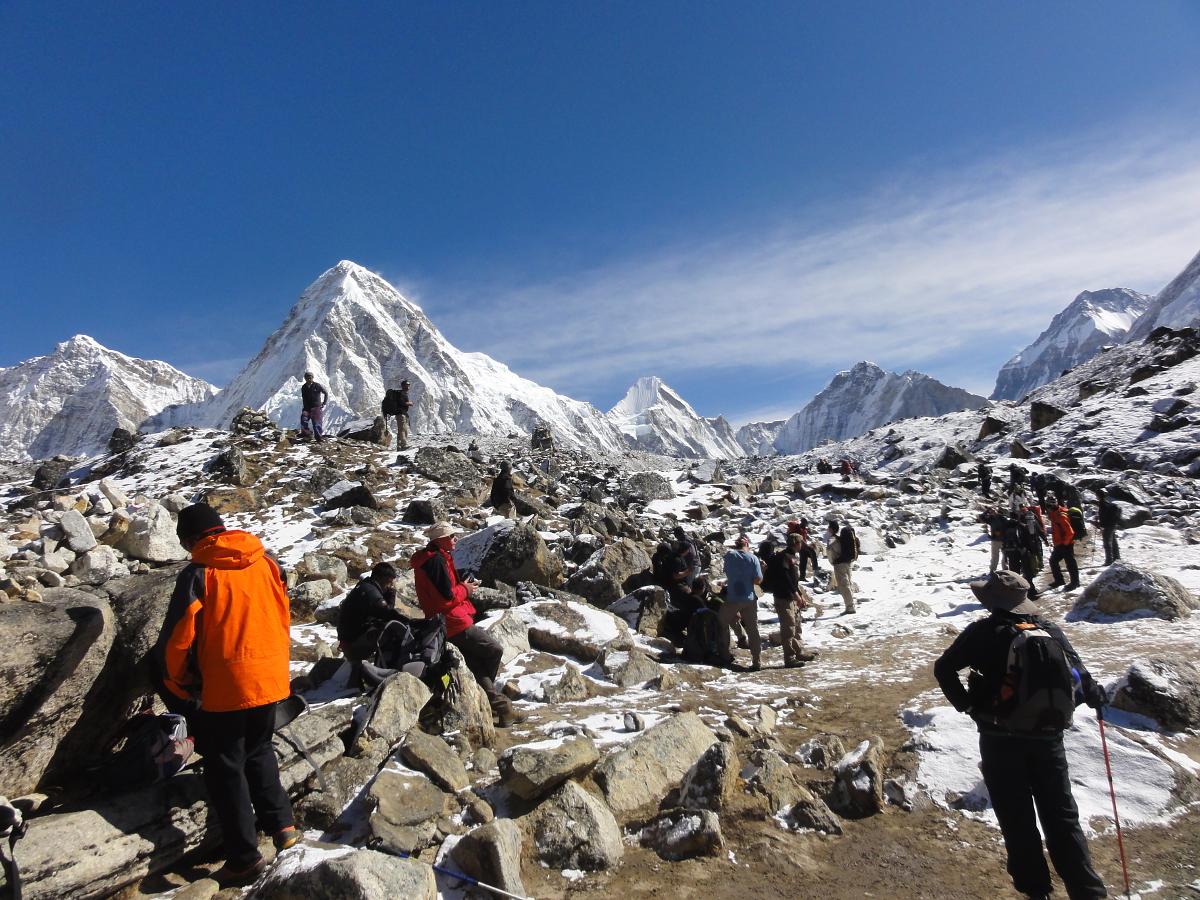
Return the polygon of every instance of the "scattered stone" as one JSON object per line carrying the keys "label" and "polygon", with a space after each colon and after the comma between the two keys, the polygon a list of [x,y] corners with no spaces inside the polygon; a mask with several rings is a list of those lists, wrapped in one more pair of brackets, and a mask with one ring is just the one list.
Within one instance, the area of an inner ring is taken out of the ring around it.
{"label": "scattered stone", "polygon": [[450,813],[453,805],[451,795],[444,792],[425,776],[408,774],[385,768],[375,778],[367,791],[367,800],[372,810],[369,817],[369,827],[372,838],[378,839],[388,849],[401,852],[412,853],[432,845],[436,836],[436,821]]}
{"label": "scattered stone", "polygon": [[380,693],[372,716],[365,727],[364,734],[369,739],[382,738],[390,745],[394,745],[417,724],[422,709],[431,697],[431,692],[420,680],[407,673],[401,672],[388,678],[380,688]]}
{"label": "scattered stone", "polygon": [[545,795],[564,782],[591,769],[599,758],[599,753],[593,741],[584,734],[550,739],[511,747],[500,755],[498,764],[502,782],[514,794],[529,801]]}
{"label": "scattered stone", "polygon": [[830,734],[821,734],[800,745],[795,752],[796,757],[803,765],[820,770],[829,769],[846,755],[844,744],[838,736]]}
{"label": "scattered stone", "polygon": [[409,766],[428,775],[431,780],[444,790],[456,792],[469,786],[470,779],[463,763],[450,746],[442,737],[426,733],[414,728],[408,734],[399,752],[400,758]]}
{"label": "scattered stone", "polygon": [[329,554],[317,552],[309,552],[304,555],[296,568],[297,575],[306,580],[323,579],[334,587],[344,585],[348,577],[348,571],[345,562],[337,557]]}
{"label": "scattered stone", "polygon": [[448,519],[447,512],[443,503],[436,499],[415,499],[409,502],[402,517],[402,521],[407,524],[426,525],[431,525]]}
{"label": "scattered stone", "polygon": [[403,859],[374,850],[340,847],[329,849],[300,845],[279,855],[273,867],[254,890],[255,900],[307,900],[315,897],[363,900],[374,897],[404,898],[408,900],[436,900],[438,893],[434,871],[421,861]]}
{"label": "scattered stone", "polygon": [[1165,730],[1176,731],[1200,728],[1200,668],[1188,660],[1179,658],[1152,657],[1148,659],[1135,661],[1130,667],[1123,683],[1115,694],[1112,705],[1117,708],[1154,718]]}
{"label": "scattered stone", "polygon": [[325,490],[322,494],[323,508],[329,510],[349,508],[360,506],[372,510],[379,510],[378,502],[369,489],[360,482],[344,480],[336,483]]}
{"label": "scattered stone", "polygon": [[244,406],[232,419],[230,429],[236,433],[244,435],[254,433],[266,429],[277,429],[276,424],[265,414]]}
{"label": "scattered stone", "polygon": [[729,742],[719,741],[707,749],[685,775],[680,788],[679,806],[690,809],[706,809],[719,812],[727,806],[737,794],[740,767],[736,752]]}
{"label": "scattered stone", "polygon": [[253,484],[256,478],[243,452],[238,447],[230,447],[211,460],[207,467],[210,473],[231,485],[245,487]]}
{"label": "scattered stone", "polygon": [[640,686],[663,676],[666,671],[642,650],[636,647],[626,650],[606,647],[598,661],[606,677],[620,687],[625,688]]}
{"label": "scattered stone", "polygon": [[1076,611],[1086,617],[1093,617],[1095,613],[1111,616],[1131,615],[1135,617],[1149,616],[1172,620],[1188,617],[1193,610],[1200,608],[1200,603],[1184,585],[1168,576],[1142,569],[1123,561],[1118,561],[1102,571],[1080,596],[1075,606]]}
{"label": "scattered stone", "polygon": [[879,737],[871,736],[843,757],[835,767],[835,782],[830,798],[831,806],[844,815],[857,818],[873,815],[881,811],[885,805],[883,743]]}
{"label": "scattered stone", "polygon": [[129,575],[129,570],[115,549],[106,545],[100,545],[77,558],[68,571],[83,584],[97,585]]}
{"label": "scattered stone", "polygon": [[620,827],[612,813],[600,799],[587,792],[576,782],[568,781],[536,808],[534,812],[518,821],[532,840],[535,855],[539,862],[557,869],[569,868],[590,871],[610,869],[619,864],[624,851]]}
{"label": "scattered stone", "polygon": [[459,870],[470,876],[508,892],[522,896],[526,894],[520,873],[521,854],[524,841],[520,827],[511,819],[496,819],[491,822],[477,828],[461,838],[449,853],[449,858]]}
{"label": "scattered stone", "polygon": [[101,493],[112,505],[116,509],[123,509],[129,502],[129,498],[121,488],[109,478],[103,478],[98,484],[98,488]]}
{"label": "scattered stone", "polygon": [[674,716],[641,733],[624,746],[605,757],[594,771],[594,777],[603,797],[618,818],[628,817],[639,810],[657,803],[673,789],[707,749],[717,741],[717,737],[694,712],[686,712]]}
{"label": "scattered stone", "polygon": [[332,597],[333,593],[332,585],[327,580],[315,580],[300,583],[288,591],[291,615],[293,624],[305,623],[313,621],[317,607]]}
{"label": "scattered stone", "polygon": [[709,810],[674,809],[658,814],[639,834],[639,842],[642,846],[652,848],[661,858],[673,861],[718,854],[724,847],[718,816]]}
{"label": "scattered stone", "polygon": [[78,511],[74,509],[68,509],[62,516],[59,522],[66,544],[76,554],[85,553],[97,546],[97,540],[84,516]]}

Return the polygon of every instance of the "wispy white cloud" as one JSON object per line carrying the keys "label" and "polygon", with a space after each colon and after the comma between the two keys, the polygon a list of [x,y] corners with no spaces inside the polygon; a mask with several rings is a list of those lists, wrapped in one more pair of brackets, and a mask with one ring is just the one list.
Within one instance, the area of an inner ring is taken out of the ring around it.
{"label": "wispy white cloud", "polygon": [[569,392],[586,393],[596,385],[598,374],[658,372],[668,379],[713,369],[835,371],[863,358],[897,369],[922,367],[948,380],[987,393],[999,363],[1029,341],[1081,290],[1124,285],[1152,293],[1174,276],[1200,247],[1200,139],[1174,136],[1070,142],[990,160],[952,174],[902,173],[875,193],[821,212],[824,224],[814,224],[812,210],[793,226],[677,246],[552,282],[488,288],[489,307],[504,314],[481,317],[478,309],[435,311],[462,345],[493,353],[527,376]]}

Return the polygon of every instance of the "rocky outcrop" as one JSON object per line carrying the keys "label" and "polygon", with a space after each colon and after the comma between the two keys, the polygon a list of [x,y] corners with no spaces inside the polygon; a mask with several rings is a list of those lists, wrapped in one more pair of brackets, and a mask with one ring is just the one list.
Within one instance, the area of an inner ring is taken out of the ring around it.
{"label": "rocky outcrop", "polygon": [[500,778],[507,788],[519,797],[530,800],[543,796],[567,780],[590,770],[600,757],[593,740],[583,735],[554,738],[515,746],[504,751],[499,758]]}
{"label": "rocky outcrop", "polygon": [[575,782],[568,781],[519,822],[530,839],[535,856],[541,864],[560,869],[567,868],[589,871],[609,869],[619,864],[624,852],[621,830],[613,814],[601,800],[588,792]]}
{"label": "rocky outcrop", "polygon": [[1188,660],[1154,657],[1133,662],[1113,699],[1113,707],[1147,716],[1158,721],[1163,728],[1172,731],[1200,728],[1200,668]]}
{"label": "rocky outcrop", "polygon": [[597,606],[606,607],[645,583],[651,564],[649,557],[641,546],[633,541],[622,538],[600,548],[567,580],[565,588],[569,591],[583,597]]}
{"label": "rocky outcrop", "polygon": [[551,552],[537,530],[529,524],[506,521],[463,537],[459,542],[454,554],[456,568],[465,575],[473,575],[485,586],[491,587],[501,583],[513,585],[521,581],[552,587],[558,586],[562,581],[562,561]]}
{"label": "rocky outcrop", "polygon": [[282,854],[252,894],[258,900],[308,900],[315,897],[348,898],[388,897],[409,900],[435,900],[439,895],[433,870],[423,862],[402,859],[369,849],[356,850],[344,847],[316,847],[301,845]]}
{"label": "rocky outcrop", "polygon": [[1104,569],[1084,591],[1076,602],[1075,613],[1086,618],[1093,618],[1098,614],[1109,616],[1156,617],[1171,620],[1185,617],[1200,607],[1200,603],[1192,593],[1178,581],[1170,577],[1136,567],[1122,560]]}

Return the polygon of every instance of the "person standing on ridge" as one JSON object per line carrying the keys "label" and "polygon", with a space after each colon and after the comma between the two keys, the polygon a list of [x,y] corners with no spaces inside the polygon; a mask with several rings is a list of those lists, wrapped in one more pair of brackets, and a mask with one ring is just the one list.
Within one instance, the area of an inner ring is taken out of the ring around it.
{"label": "person standing on ridge", "polygon": [[858,556],[858,542],[852,528],[848,525],[839,530],[839,523],[832,519],[828,524],[827,557],[832,565],[837,588],[844,601],[844,615],[854,614],[856,609],[851,572],[851,566]]}
{"label": "person standing on ridge", "polygon": [[514,510],[515,494],[513,482],[511,463],[506,460],[501,462],[498,473],[493,479],[489,496],[488,503],[499,516],[511,517]]}
{"label": "person standing on ridge", "polygon": [[409,425],[409,411],[412,405],[409,395],[410,381],[404,378],[401,382],[399,389],[388,389],[385,393],[381,409],[385,422],[390,417],[395,417],[397,438],[397,449],[402,451],[407,449]]}
{"label": "person standing on ridge", "polygon": [[750,538],[742,533],[735,540],[734,548],[726,552],[723,560],[726,579],[726,596],[718,612],[718,619],[721,630],[720,646],[724,660],[732,665],[730,628],[739,617],[747,631],[752,661],[750,671],[760,670],[761,644],[757,615],[757,597],[753,587],[762,583],[763,573],[758,559],[750,550]]}
{"label": "person standing on ridge", "polygon": [[1054,495],[1047,493],[1047,500],[1051,508],[1050,516],[1052,528],[1053,548],[1049,562],[1053,577],[1052,587],[1064,587],[1061,569],[1058,563],[1065,561],[1070,580],[1065,585],[1065,590],[1070,591],[1080,587],[1078,567],[1074,552],[1075,533],[1070,521],[1069,511]]}
{"label": "person standing on ridge", "polygon": [[307,370],[304,374],[304,382],[301,387],[302,404],[301,425],[301,436],[305,438],[311,437],[318,442],[324,440],[324,430],[323,425],[324,409],[328,399],[328,395],[325,388],[319,383],[314,380],[314,374]]}
{"label": "person standing on ridge", "polygon": [[[1060,628],[1038,615],[1038,607],[1026,597],[1030,584],[1014,572],[1000,570],[969,586],[990,615],[968,625],[936,662],[933,671],[943,693],[957,711],[971,715],[979,730],[980,769],[1003,835],[1007,856],[1007,870],[1016,889],[1034,900],[1050,898],[1052,885],[1037,826],[1040,819],[1049,855],[1072,900],[1107,897],[1105,886],[1093,867],[1074,798],[1062,736],[1080,699],[1098,711],[1109,702],[1104,688],[1093,680]],[[957,673],[967,668],[973,670],[965,689]]]}
{"label": "person standing on ridge", "polygon": [[981,493],[985,499],[991,499],[991,469],[985,460],[979,460],[977,467],[977,473],[979,478]]}
{"label": "person standing on ridge", "polygon": [[503,647],[490,633],[475,624],[476,610],[469,598],[479,583],[472,579],[460,580],[452,556],[459,530],[443,521],[428,528],[425,533],[430,542],[411,557],[410,563],[413,570],[418,603],[428,619],[440,614],[445,617],[447,640],[462,652],[467,667],[488,697],[493,713],[503,728],[517,720],[509,699],[498,692],[495,684],[503,654]]}
{"label": "person standing on ridge", "polygon": [[1120,559],[1120,554],[1116,533],[1120,520],[1120,510],[1109,492],[1099,488],[1096,492],[1098,503],[1098,521],[1102,534],[1102,540],[1105,556],[1105,565],[1107,566]]}
{"label": "person standing on ridge", "polygon": [[258,538],[245,531],[227,530],[216,511],[204,503],[188,506],[179,513],[176,535],[192,560],[179,574],[155,651],[168,708],[184,713],[204,761],[203,770],[209,805],[221,827],[226,863],[213,877],[223,886],[244,885],[255,880],[267,865],[258,850],[256,823],[273,836],[276,849],[287,849],[299,840],[289,799],[281,783],[273,742],[276,703],[290,696],[290,608],[282,572]]}

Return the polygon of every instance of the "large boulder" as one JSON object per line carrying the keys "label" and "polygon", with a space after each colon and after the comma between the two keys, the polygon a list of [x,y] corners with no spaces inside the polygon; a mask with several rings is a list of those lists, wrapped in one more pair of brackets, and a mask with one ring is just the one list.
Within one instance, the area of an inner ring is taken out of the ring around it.
{"label": "large boulder", "polygon": [[421,712],[431,697],[431,692],[420,680],[408,673],[400,672],[387,679],[379,689],[380,693],[374,706],[370,720],[366,723],[364,734],[369,739],[382,739],[393,746],[418,723]]}
{"label": "large boulder", "polygon": [[1124,681],[1113,698],[1113,707],[1155,718],[1166,730],[1177,731],[1200,728],[1200,667],[1188,660],[1180,658],[1153,657],[1148,659],[1135,661],[1130,667]]}
{"label": "large boulder", "polygon": [[839,819],[821,799],[817,797],[797,779],[786,761],[776,752],[764,749],[755,751],[752,756],[753,768],[749,773],[748,781],[752,789],[766,798],[771,812],[782,819],[792,828],[803,828],[820,831],[830,834],[842,834],[842,827]]}
{"label": "large boulder", "polygon": [[318,552],[309,552],[304,555],[295,570],[303,581],[324,580],[336,588],[344,585],[348,577],[348,570],[345,562],[339,558],[330,554]]}
{"label": "large boulder", "polygon": [[599,753],[593,741],[584,734],[552,738],[515,746],[504,751],[499,758],[499,769],[502,782],[514,794],[529,801],[545,795],[568,779],[588,771],[599,760]]}
{"label": "large boulder", "polygon": [[[82,591],[63,588],[46,590],[42,603],[0,603],[0,644],[6,648],[0,656],[0,721],[3,725],[0,748],[0,793],[12,797],[35,791],[46,773],[56,768],[72,763],[59,749],[69,752],[78,745],[68,737],[80,721],[96,714],[88,695],[105,666],[117,631],[115,617],[108,603]],[[104,710],[108,722],[114,715]]]}
{"label": "large boulder", "polygon": [[189,555],[180,544],[176,535],[175,522],[169,511],[159,504],[155,503],[133,515],[127,532],[117,546],[120,551],[133,558],[152,563],[163,563],[188,559]]}
{"label": "large boulder", "polygon": [[38,491],[48,491],[63,485],[68,481],[68,476],[76,464],[75,460],[64,456],[56,456],[51,459],[40,463],[35,471],[32,481],[33,488]]}
{"label": "large boulder", "polygon": [[371,510],[379,509],[379,503],[368,487],[360,482],[344,480],[331,485],[322,492],[322,505],[325,510],[347,509],[355,507],[364,507]]}
{"label": "large boulder", "polygon": [[391,443],[391,433],[387,426],[383,416],[376,416],[373,420],[365,419],[354,420],[345,424],[338,432],[338,437],[353,440],[375,444],[386,447]]}
{"label": "large boulder", "polygon": [[576,782],[568,781],[519,822],[531,840],[536,858],[544,865],[557,869],[572,869],[590,871],[609,869],[619,864],[624,852],[621,830],[614,816],[601,800],[585,790]]}
{"label": "large boulder", "polygon": [[207,464],[207,468],[210,473],[228,484],[241,487],[247,487],[253,484],[257,479],[244,453],[238,447],[230,447],[221,453]]}
{"label": "large boulder", "polygon": [[1066,415],[1066,411],[1047,403],[1040,401],[1035,401],[1030,404],[1030,428],[1034,432],[1053,424]]}
{"label": "large boulder", "polygon": [[371,836],[389,850],[407,853],[412,853],[430,846],[436,837],[438,820],[450,815],[456,810],[452,796],[439,788],[427,777],[385,768],[377,775],[367,791],[367,805],[370,810],[368,827]]}
{"label": "large boulder", "polygon": [[586,662],[595,661],[606,648],[629,649],[634,645],[625,622],[610,614],[580,602],[564,602],[557,600],[546,600],[519,605],[511,611],[527,625],[530,647],[550,653],[571,656]]}
{"label": "large boulder", "polygon": [[459,870],[472,877],[512,894],[525,896],[526,891],[521,878],[521,856],[524,840],[520,827],[512,819],[496,819],[464,835],[450,851],[449,858]]}
{"label": "large boulder", "polygon": [[971,461],[972,457],[966,450],[961,447],[952,445],[947,445],[938,457],[934,464],[935,468],[939,468],[952,470]]}
{"label": "large boulder", "polygon": [[870,736],[842,758],[834,768],[835,780],[830,797],[831,806],[843,815],[855,818],[862,818],[881,812],[885,804],[884,782],[885,776],[884,745],[878,736]]}
{"label": "large boulder", "polygon": [[530,650],[528,625],[512,610],[505,610],[497,616],[484,621],[481,625],[491,636],[499,641],[503,649],[502,665],[506,665],[518,656]]}
{"label": "large boulder", "polygon": [[435,900],[439,895],[433,870],[425,862],[403,859],[374,850],[343,847],[316,847],[300,845],[280,855],[270,871],[255,889],[252,896],[258,900],[308,900],[319,897],[331,900],[370,900],[374,898],[403,898],[407,900]]}
{"label": "large boulder", "polygon": [[443,699],[436,717],[442,734],[456,732],[462,734],[474,749],[495,747],[496,735],[490,703],[485,692],[468,670],[465,660],[457,647],[448,643],[446,650],[453,658],[458,689]]}
{"label": "large boulder", "polygon": [[313,621],[317,607],[333,596],[333,587],[329,581],[322,579],[302,582],[288,591],[292,624],[307,623]]}
{"label": "large boulder", "polygon": [[643,635],[658,636],[660,623],[669,603],[669,595],[665,589],[657,585],[648,585],[637,589],[606,607],[608,611],[622,619],[630,628]]}
{"label": "large boulder", "polygon": [[650,558],[639,544],[625,538],[621,538],[597,550],[566,583],[565,587],[568,591],[582,596],[595,605],[605,607],[645,584],[651,567]]}
{"label": "large boulder", "polygon": [[628,475],[620,487],[621,497],[627,502],[638,502],[643,504],[656,500],[670,500],[676,495],[670,481],[662,475],[655,472],[639,472]]}
{"label": "large boulder", "polygon": [[562,582],[562,562],[549,549],[537,530],[528,524],[505,521],[462,537],[454,551],[455,566],[462,574],[477,577],[484,586],[494,586],[498,582],[513,584],[523,581],[555,587]]}
{"label": "large boulder", "polygon": [[62,514],[59,524],[64,536],[64,540],[71,551],[77,554],[85,553],[97,546],[97,539],[86,519],[77,509],[69,509]]}
{"label": "large boulder", "polygon": [[652,848],[661,858],[671,861],[676,861],[695,857],[719,854],[724,846],[718,815],[708,810],[672,809],[659,814],[639,832],[639,841],[642,846]]}
{"label": "large boulder", "polygon": [[738,791],[740,767],[736,752],[730,742],[719,741],[707,749],[685,775],[680,787],[679,806],[691,809],[707,809],[718,812],[730,804]]}
{"label": "large boulder", "polygon": [[1094,617],[1097,613],[1108,616],[1153,617],[1173,620],[1185,617],[1200,606],[1195,596],[1178,581],[1168,576],[1142,569],[1123,561],[1118,561],[1102,571],[1080,596],[1075,605],[1075,611],[1085,618]]}
{"label": "large boulder", "polygon": [[454,449],[427,446],[419,449],[415,455],[412,464],[412,469],[427,478],[463,493],[479,496],[483,492],[484,477],[480,469],[464,454]]}
{"label": "large boulder", "polygon": [[607,804],[620,819],[626,820],[638,811],[657,805],[670,791],[676,787],[705,751],[718,739],[696,713],[686,712],[674,716],[641,733],[627,744],[609,755],[595,769],[594,778]]}
{"label": "large boulder", "polygon": [[661,678],[665,674],[665,670],[642,650],[636,647],[625,649],[607,646],[597,661],[607,679],[620,687],[625,688],[641,686]]}
{"label": "large boulder", "polygon": [[464,765],[453,749],[441,736],[429,734],[414,728],[408,733],[398,754],[402,761],[411,768],[424,773],[443,790],[457,792],[469,786],[470,779]]}

